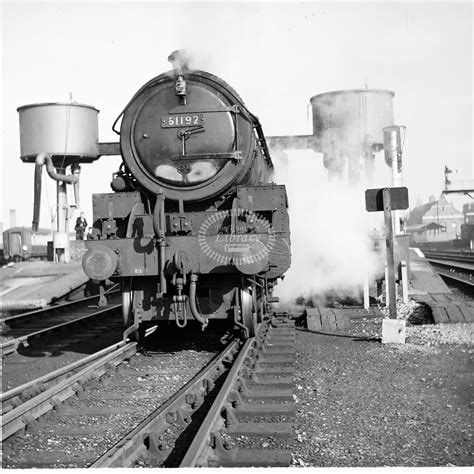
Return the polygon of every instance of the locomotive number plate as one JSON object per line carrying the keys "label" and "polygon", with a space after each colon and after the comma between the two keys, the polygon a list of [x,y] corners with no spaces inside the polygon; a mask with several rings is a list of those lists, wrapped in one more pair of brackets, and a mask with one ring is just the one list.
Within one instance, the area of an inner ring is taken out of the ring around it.
{"label": "locomotive number plate", "polygon": [[199,125],[203,127],[204,125],[204,114],[194,114],[176,114],[164,116],[161,119],[161,127],[164,128],[185,127],[188,126],[195,126]]}

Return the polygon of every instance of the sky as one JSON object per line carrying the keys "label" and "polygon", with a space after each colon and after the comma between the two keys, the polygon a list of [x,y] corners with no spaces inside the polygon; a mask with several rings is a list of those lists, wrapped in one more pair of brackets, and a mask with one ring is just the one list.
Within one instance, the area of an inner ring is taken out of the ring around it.
{"label": "sky", "polygon": [[[1,148],[2,220],[8,229],[8,209],[16,209],[17,225],[31,225],[34,165],[21,163],[17,107],[30,103],[68,101],[71,93],[74,101],[99,108],[99,141],[118,141],[111,129],[112,123],[135,92],[148,80],[171,68],[166,58],[174,50],[187,47],[194,53],[196,67],[220,76],[237,90],[249,109],[259,117],[267,136],[310,134],[312,129],[308,106],[310,97],[323,92],[364,87],[394,90],[395,123],[407,126],[404,150],[404,183],[409,189],[411,206],[443,191],[444,165],[459,172],[456,177],[474,180],[472,121],[472,7],[470,2],[365,3],[279,2],[63,2],[59,3],[4,1],[1,5],[2,41],[2,140]],[[96,163],[82,165],[81,202],[87,218],[92,219],[91,193],[110,192],[109,182],[120,161],[119,157],[102,157]],[[55,183],[45,175],[40,227],[49,227],[49,207],[55,204]],[[306,171],[296,157],[289,163],[295,173]],[[322,160],[322,155],[314,154],[314,160]]]}

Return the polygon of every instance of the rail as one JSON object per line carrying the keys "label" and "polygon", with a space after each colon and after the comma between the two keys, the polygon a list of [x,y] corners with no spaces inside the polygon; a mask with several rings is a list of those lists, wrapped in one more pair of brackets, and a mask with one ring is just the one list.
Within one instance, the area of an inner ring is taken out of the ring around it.
{"label": "rail", "polygon": [[[284,417],[292,418],[297,413],[293,398],[294,346],[294,324],[290,321],[275,317],[258,325],[256,336],[247,340],[239,350],[240,342],[235,340],[191,381],[89,467],[130,467],[145,457],[153,466],[180,467],[206,466],[290,466],[291,454],[287,448],[253,449],[243,449],[231,445],[231,438],[243,434],[250,437],[258,436],[284,438],[291,436],[291,423],[280,420]],[[174,449],[168,447],[169,440],[165,442],[162,437],[169,427],[174,427],[180,434]],[[173,462],[167,460],[174,455]]]}
{"label": "rail", "polygon": [[80,323],[93,318],[99,317],[111,312],[115,311],[121,307],[121,304],[117,304],[84,316],[83,316],[48,327],[44,328],[16,338],[14,338],[5,342],[0,345],[0,349],[2,357],[5,357],[18,351],[18,348],[22,346],[27,347],[32,339],[42,335]]}
{"label": "rail", "polygon": [[[84,359],[7,392],[2,397],[2,402],[5,412],[2,416],[2,442],[20,430],[35,423],[38,418],[59,405],[67,399],[82,390],[82,386],[93,377],[99,378],[109,369],[111,365],[115,366],[134,355],[137,349],[137,343],[122,341]],[[31,392],[39,392],[25,401],[21,401],[21,393],[27,394]],[[57,380],[57,383],[43,390],[44,385],[52,382]],[[156,326],[147,330],[146,337],[156,330]],[[68,377],[72,372],[76,372]]]}
{"label": "rail", "polygon": [[222,353],[218,355],[190,381],[166,402],[146,418],[133,430],[89,467],[97,468],[114,467],[129,467],[146,451],[154,452],[157,456],[166,454],[160,443],[160,436],[170,424],[180,421],[185,424],[190,419],[192,408],[196,409],[200,406],[205,395],[212,389],[214,382],[223,372],[224,364],[230,362],[239,350],[240,341],[234,338]]}
{"label": "rail", "polygon": [[471,286],[474,286],[474,252],[470,251],[437,251],[427,250],[423,252],[426,259],[433,267],[440,276]]}
{"label": "rail", "polygon": [[[45,314],[59,310],[83,305],[88,303],[99,298],[99,295],[92,296],[73,301],[57,304],[50,305],[44,308],[43,308],[14,315],[2,317],[0,322],[8,324],[14,322],[23,321],[28,318],[44,317]],[[111,295],[118,294],[120,290],[116,289],[116,284],[114,287],[109,289],[105,294]]]}

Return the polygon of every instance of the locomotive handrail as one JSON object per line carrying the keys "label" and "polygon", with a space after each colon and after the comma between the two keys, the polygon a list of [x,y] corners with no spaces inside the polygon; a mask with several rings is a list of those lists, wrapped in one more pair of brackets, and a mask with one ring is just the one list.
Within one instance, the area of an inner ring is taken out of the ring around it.
{"label": "locomotive handrail", "polygon": [[[184,109],[187,114],[202,113],[209,113],[228,112],[237,114],[242,111],[240,105],[233,105],[231,106],[217,107],[213,109],[197,110],[192,110]],[[174,115],[175,114],[179,114],[183,113],[183,108],[175,108],[168,111],[168,114]]]}
{"label": "locomotive handrail", "polygon": [[163,82],[169,78],[162,75],[157,77],[156,77],[151,80],[147,83],[142,86],[134,95],[121,112],[114,122],[112,126],[112,130],[118,135],[120,135],[120,131],[118,131],[114,128],[127,109],[134,100],[144,91],[153,85]]}
{"label": "locomotive handrail", "polygon": [[259,142],[260,142],[263,153],[268,164],[272,169],[274,168],[266,141],[265,135],[264,135],[262,127],[258,118],[254,115],[247,111],[250,115],[252,119],[254,128],[255,128]]}
{"label": "locomotive handrail", "polygon": [[164,197],[162,192],[157,194],[156,201],[153,213],[153,228],[158,240],[159,248],[159,266],[160,288],[160,293],[166,293],[166,280],[164,272],[165,270],[165,248],[166,244],[165,239],[165,231],[166,227],[165,218],[165,214]]}

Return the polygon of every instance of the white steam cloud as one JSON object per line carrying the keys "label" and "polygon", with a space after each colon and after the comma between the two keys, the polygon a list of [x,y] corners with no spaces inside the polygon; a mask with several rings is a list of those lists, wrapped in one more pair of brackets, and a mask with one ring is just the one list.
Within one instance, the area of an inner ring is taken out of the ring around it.
{"label": "white steam cloud", "polygon": [[292,264],[283,281],[278,284],[276,293],[284,304],[293,302],[299,295],[319,303],[324,302],[324,296],[329,293],[340,296],[358,297],[362,291],[365,275],[371,283],[383,273],[383,264],[372,250],[369,235],[374,228],[380,229],[380,215],[369,214],[365,209],[365,191],[366,187],[363,183],[349,187],[345,180],[328,182],[327,172],[324,168],[321,154],[317,154],[312,151],[287,151],[283,154],[277,152],[272,154],[276,169],[274,181],[286,185],[289,203],[292,257]]}

